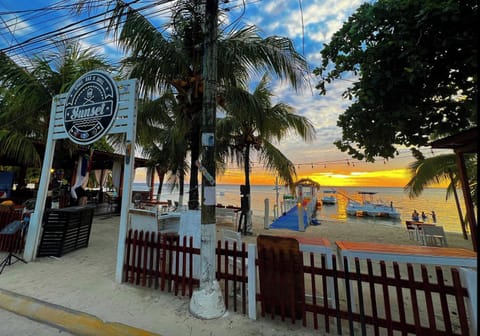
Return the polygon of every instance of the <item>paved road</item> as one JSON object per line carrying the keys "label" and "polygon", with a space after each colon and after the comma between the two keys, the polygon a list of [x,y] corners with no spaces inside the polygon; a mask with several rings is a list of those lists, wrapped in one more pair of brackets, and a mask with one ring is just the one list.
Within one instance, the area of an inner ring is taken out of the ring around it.
{"label": "paved road", "polygon": [[3,336],[74,336],[74,334],[43,324],[15,314],[7,311],[0,308],[0,335]]}

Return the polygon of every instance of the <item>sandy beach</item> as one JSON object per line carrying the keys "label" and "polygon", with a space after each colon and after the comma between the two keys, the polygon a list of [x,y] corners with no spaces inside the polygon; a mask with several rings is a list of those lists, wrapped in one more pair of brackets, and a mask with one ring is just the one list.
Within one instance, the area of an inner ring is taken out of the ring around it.
{"label": "sandy beach", "polygon": [[[228,312],[221,318],[212,320],[203,320],[193,317],[189,311],[189,299],[166,292],[123,284],[116,283],[114,279],[119,216],[95,216],[88,247],[67,254],[59,258],[50,257],[38,258],[33,262],[26,264],[18,262],[11,266],[7,266],[0,276],[0,288],[93,315],[105,321],[118,322],[165,336],[184,335],[229,335],[233,336],[256,335],[302,335],[323,334],[318,330],[302,327],[300,323],[293,324],[263,318],[253,321],[240,313]],[[369,241],[398,244],[408,244],[419,245],[416,241],[410,240],[404,227],[383,225],[350,223],[323,220],[321,225],[309,227],[304,233],[285,230],[264,230],[263,218],[254,217],[254,235],[244,237],[245,242],[254,242],[259,234],[277,234],[302,235],[327,238],[333,245],[336,240]],[[70,335],[70,333],[36,323],[0,309],[0,336],[28,335]],[[449,247],[460,247],[472,250],[471,240],[464,240],[461,234],[446,232]],[[217,223],[217,238],[221,237],[221,229],[234,227],[227,223]],[[2,260],[7,254],[0,253]]]}

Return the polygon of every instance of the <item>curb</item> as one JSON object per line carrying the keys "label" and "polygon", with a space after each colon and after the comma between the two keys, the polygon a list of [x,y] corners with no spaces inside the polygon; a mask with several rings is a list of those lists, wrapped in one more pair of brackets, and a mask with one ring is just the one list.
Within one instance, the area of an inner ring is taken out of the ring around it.
{"label": "curb", "polygon": [[161,336],[158,334],[136,328],[117,322],[105,322],[93,315],[71,309],[2,289],[0,289],[0,308],[28,318],[35,321],[53,326],[80,336]]}

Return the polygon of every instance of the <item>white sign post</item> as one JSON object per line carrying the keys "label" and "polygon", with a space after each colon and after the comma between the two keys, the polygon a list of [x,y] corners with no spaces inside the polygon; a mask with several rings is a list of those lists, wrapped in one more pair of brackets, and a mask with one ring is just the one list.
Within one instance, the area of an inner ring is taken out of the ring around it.
{"label": "white sign post", "polygon": [[77,80],[68,93],[55,96],[52,103],[48,136],[34,212],[31,215],[24,253],[24,260],[31,261],[35,259],[40,238],[42,218],[44,214],[50,174],[55,148],[56,140],[68,138],[77,144],[86,145],[91,144],[107,134],[114,134],[125,133],[127,145],[124,162],[122,203],[117,253],[116,273],[115,280],[122,283],[123,266],[128,218],[128,206],[131,202],[131,188],[134,175],[134,153],[136,130],[137,108],[137,81],[134,79],[116,82],[104,71],[95,70],[87,73]]}

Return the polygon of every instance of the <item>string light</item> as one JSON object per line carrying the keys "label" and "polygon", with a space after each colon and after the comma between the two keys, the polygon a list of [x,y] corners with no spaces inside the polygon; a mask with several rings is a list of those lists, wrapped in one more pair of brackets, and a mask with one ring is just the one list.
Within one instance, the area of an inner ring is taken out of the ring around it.
{"label": "string light", "polygon": [[[363,161],[357,160],[350,162],[350,158],[343,159],[309,162],[302,163],[292,162],[293,166],[297,167],[297,169],[301,169],[306,167],[310,169],[314,169],[317,167],[322,167],[326,169],[328,165],[345,165],[353,167],[357,167],[363,164],[370,164],[370,162]],[[411,155],[409,150],[407,149],[398,156],[393,159],[404,159],[409,158],[413,160],[414,159]],[[259,162],[251,161],[251,170],[256,163],[255,170],[263,170],[264,166],[262,162],[258,161]],[[431,150],[426,148],[428,156],[433,155],[431,154],[440,155],[444,152],[435,150],[435,153],[430,154]],[[381,162],[382,159],[385,166],[388,160],[386,159],[379,158],[377,162]],[[227,169],[241,169],[230,165]],[[450,151],[446,149],[445,153],[449,153]]]}

